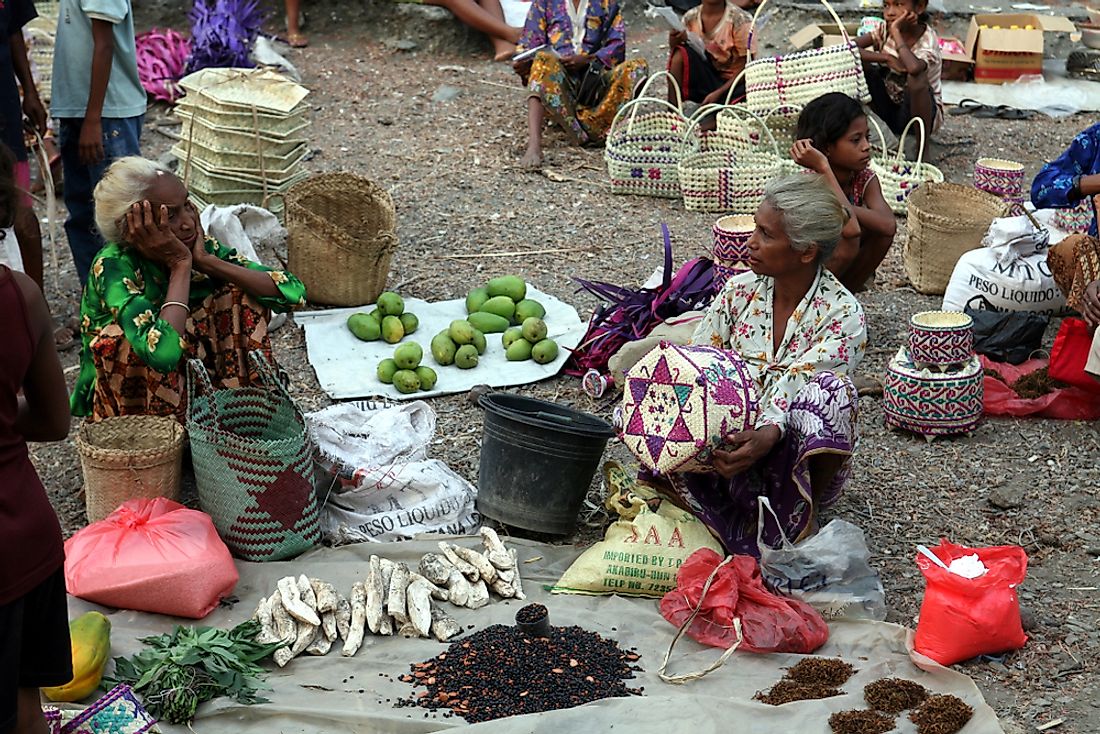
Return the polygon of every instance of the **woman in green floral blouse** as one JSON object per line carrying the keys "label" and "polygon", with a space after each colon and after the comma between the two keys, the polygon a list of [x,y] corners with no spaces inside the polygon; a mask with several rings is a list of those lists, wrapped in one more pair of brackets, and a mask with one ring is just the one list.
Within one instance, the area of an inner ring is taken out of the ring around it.
{"label": "woman in green floral blouse", "polygon": [[294,275],[249,261],[204,234],[197,212],[180,180],[160,164],[138,157],[126,157],[114,162],[95,189],[96,223],[108,244],[95,257],[81,303],[82,350],[79,376],[71,400],[72,414],[96,419],[129,414],[174,415],[183,419],[185,387],[184,368],[187,359],[198,358],[205,363],[216,386],[235,387],[248,384],[256,376],[247,363],[247,352],[258,348],[271,357],[267,326],[270,310],[285,311],[304,303],[305,288]]}

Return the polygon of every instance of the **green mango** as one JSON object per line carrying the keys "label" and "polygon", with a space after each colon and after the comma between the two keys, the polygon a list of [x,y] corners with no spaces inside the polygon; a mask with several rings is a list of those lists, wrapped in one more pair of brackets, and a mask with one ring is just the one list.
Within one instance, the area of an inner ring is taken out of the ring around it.
{"label": "green mango", "polygon": [[514,302],[522,301],[526,296],[526,285],[522,278],[514,275],[509,275],[491,279],[487,284],[486,288],[490,297],[505,296],[509,298]]}
{"label": "green mango", "polygon": [[412,370],[419,366],[423,356],[423,349],[418,343],[410,341],[397,347],[394,352],[393,358],[399,369],[406,370]]}
{"label": "green mango", "polygon": [[367,315],[374,320],[380,325],[383,318],[383,315],[380,310],[376,307]]}
{"label": "green mango", "polygon": [[421,382],[416,372],[412,370],[398,370],[393,376],[393,386],[400,392],[404,394],[411,394],[421,389]]}
{"label": "green mango", "polygon": [[454,364],[457,346],[450,337],[448,332],[444,331],[436,335],[432,340],[430,346],[431,352],[434,359],[440,366],[448,366]]}
{"label": "green mango", "polygon": [[532,317],[539,318],[544,318],[546,311],[542,304],[535,300],[531,299],[525,299],[516,303],[515,313],[514,318],[520,323],[527,319]]}
{"label": "green mango", "polygon": [[531,358],[532,350],[532,344],[525,339],[521,338],[514,341],[506,350],[506,357],[508,361],[523,361]]}
{"label": "green mango", "polygon": [[507,320],[512,319],[515,311],[515,304],[511,299],[506,296],[499,296],[491,298],[482,305],[480,311],[496,315]]}
{"label": "green mango", "polygon": [[464,345],[471,344],[475,327],[467,321],[463,320],[454,320],[449,327],[449,337],[458,345]]}
{"label": "green mango", "polygon": [[507,329],[502,336],[502,344],[506,351],[508,347],[517,340],[522,338],[522,329],[518,326],[514,326]]}
{"label": "green mango", "polygon": [[483,333],[501,333],[509,327],[509,321],[507,317],[503,317],[494,313],[486,312],[473,312],[466,318],[475,328]]}
{"label": "green mango", "polygon": [[394,375],[397,371],[397,365],[393,359],[388,358],[381,361],[377,366],[376,373],[379,380],[385,384],[392,384]]}
{"label": "green mango", "polygon": [[480,309],[481,305],[485,303],[490,297],[486,288],[480,287],[470,291],[466,298],[465,303],[467,314],[476,312]]}
{"label": "green mango", "polygon": [[545,339],[547,334],[547,328],[545,323],[539,318],[532,317],[523,321],[522,326],[522,330],[523,338],[534,344]]}
{"label": "green mango", "polygon": [[559,350],[557,343],[550,339],[543,339],[534,345],[531,351],[532,359],[539,364],[547,364],[552,362],[557,358]]}
{"label": "green mango", "polygon": [[470,369],[477,366],[478,362],[478,354],[476,348],[473,344],[466,344],[458,348],[455,358],[455,364],[461,369]]}
{"label": "green mango", "polygon": [[367,314],[361,313],[355,313],[348,318],[347,325],[350,331],[359,339],[365,341],[376,341],[381,337],[380,324]]}
{"label": "green mango", "polygon": [[388,315],[383,318],[381,325],[381,333],[382,337],[387,343],[394,344],[400,342],[405,334],[404,329],[399,318],[393,315]]}
{"label": "green mango", "polygon": [[404,311],[404,300],[396,293],[387,291],[380,294],[377,299],[376,305],[383,316],[400,316]]}
{"label": "green mango", "polygon": [[413,334],[417,329],[419,325],[419,321],[417,316],[410,312],[404,312],[399,317],[403,327],[405,335]]}
{"label": "green mango", "polygon": [[479,355],[484,354],[487,347],[487,341],[484,333],[475,329],[473,341],[471,342],[475,347]]}
{"label": "green mango", "polygon": [[420,381],[420,389],[427,391],[433,389],[437,382],[437,374],[432,368],[425,366],[417,366],[415,373]]}

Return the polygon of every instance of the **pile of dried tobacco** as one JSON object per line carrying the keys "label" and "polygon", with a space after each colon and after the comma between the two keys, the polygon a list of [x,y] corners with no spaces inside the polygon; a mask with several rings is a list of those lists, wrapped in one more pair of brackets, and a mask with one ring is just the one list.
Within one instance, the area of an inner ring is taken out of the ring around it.
{"label": "pile of dried tobacco", "polygon": [[830,729],[837,734],[885,734],[895,728],[894,718],[874,711],[864,710],[851,710],[833,713],[829,720]]}
{"label": "pile of dried tobacco", "polygon": [[1042,397],[1058,389],[1070,387],[1067,383],[1061,382],[1050,377],[1048,368],[1044,367],[1021,377],[1012,384],[1012,388],[1020,398],[1027,399]]}
{"label": "pile of dried tobacco", "polygon": [[806,658],[788,670],[787,675],[766,692],[757,692],[755,698],[767,704],[777,706],[794,701],[820,699],[838,696],[844,692],[839,689],[851,676],[856,670],[849,664],[836,658]]}
{"label": "pile of dried tobacco", "polygon": [[909,718],[917,727],[918,734],[954,734],[962,729],[973,715],[973,709],[959,698],[949,695],[934,695],[928,697],[917,709],[910,713]]}
{"label": "pile of dried tobacco", "polygon": [[929,692],[922,685],[910,680],[895,678],[884,678],[871,683],[864,687],[864,697],[868,705],[875,710],[895,715],[903,711],[917,706],[927,698]]}
{"label": "pile of dried tobacco", "polygon": [[425,687],[425,691],[398,702],[399,706],[418,706],[433,710],[447,709],[473,723],[511,716],[567,708],[606,698],[640,695],[644,689],[627,688],[622,681],[634,678],[639,654],[621,649],[614,641],[578,627],[551,627],[550,637],[527,637],[511,626],[493,625],[450,645],[447,650],[434,658],[411,666],[412,673],[400,677],[402,681]]}

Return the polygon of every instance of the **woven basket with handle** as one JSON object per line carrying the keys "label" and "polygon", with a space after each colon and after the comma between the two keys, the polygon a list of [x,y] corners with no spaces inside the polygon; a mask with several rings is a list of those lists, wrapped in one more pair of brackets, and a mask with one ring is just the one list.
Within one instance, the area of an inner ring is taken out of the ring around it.
{"label": "woven basket with handle", "polygon": [[[905,127],[899,139],[896,155],[891,159],[883,144],[881,159],[872,158],[870,165],[879,180],[884,199],[895,214],[907,214],[906,202],[913,192],[925,182],[943,183],[944,174],[936,166],[923,162],[925,131],[923,120],[915,116]],[[908,161],[903,158],[906,138],[912,125],[917,125],[920,135],[917,161]],[[879,140],[886,140],[874,117],[869,115],[867,119],[877,132]]]}
{"label": "woven basket with handle", "polygon": [[617,113],[607,136],[604,155],[614,193],[633,194],[665,198],[679,198],[680,190],[677,169],[680,157],[680,143],[689,123],[682,113],[678,87],[674,87],[678,104],[674,106],[660,97],[649,95],[649,88],[656,80],[661,80],[663,91],[665,80],[673,78],[666,72],[659,72],[650,76],[636,98],[622,106]]}
{"label": "woven basket with handle", "polygon": [[338,306],[355,306],[373,303],[384,288],[393,253],[397,246],[395,209],[390,194],[368,179],[348,173],[327,173],[314,176],[292,187],[286,196],[286,224],[288,231],[288,268],[304,282],[310,302]]}
{"label": "woven basket with handle", "polygon": [[175,501],[179,498],[182,456],[185,440],[185,430],[173,417],[136,415],[109,418],[96,422],[84,421],[75,439],[84,475],[86,511],[89,522],[95,522],[104,518],[126,501],[135,498],[151,498],[162,496]]}
{"label": "woven basket with handle", "polygon": [[903,252],[903,263],[907,276],[917,291],[927,294],[943,294],[959,258],[965,253],[981,246],[981,241],[994,219],[1003,216],[1006,208],[1004,202],[994,195],[966,186],[947,183],[928,183],[921,186],[908,199],[908,239]]}

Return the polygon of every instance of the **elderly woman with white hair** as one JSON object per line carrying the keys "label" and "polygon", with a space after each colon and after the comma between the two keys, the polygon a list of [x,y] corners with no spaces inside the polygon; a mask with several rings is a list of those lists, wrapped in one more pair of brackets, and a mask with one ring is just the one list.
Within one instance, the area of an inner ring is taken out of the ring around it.
{"label": "elderly woman with white hair", "polygon": [[258,349],[271,356],[267,325],[271,310],[286,311],[304,303],[305,288],[294,275],[249,261],[204,234],[197,212],[180,180],[164,166],[137,156],[114,161],[95,189],[95,219],[106,244],[94,258],[81,303],[82,350],[79,375],[70,401],[73,414],[97,420],[112,416],[132,414],[172,415],[182,420],[185,407],[183,369],[187,358],[198,358],[206,365],[217,388],[247,385],[256,377],[247,360],[247,352]]}
{"label": "elderly woman with white hair", "polygon": [[[866,331],[863,309],[853,295],[823,266],[833,252],[851,215],[829,184],[819,174],[800,174],[770,181],[756,215],[756,228],[748,242],[751,270],[730,279],[697,328],[691,341],[737,352],[758,384],[759,415],[752,429],[726,437],[726,448],[714,451],[713,472],[641,477],[707,524],[730,553],[758,555],[758,529],[764,542],[774,546],[784,536],[793,541],[814,530],[816,510],[837,500],[846,482],[856,439],[857,392],[848,376],[858,365],[865,351]],[[767,497],[775,514],[761,518],[757,498]]]}

